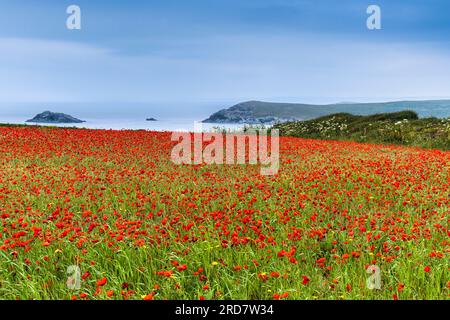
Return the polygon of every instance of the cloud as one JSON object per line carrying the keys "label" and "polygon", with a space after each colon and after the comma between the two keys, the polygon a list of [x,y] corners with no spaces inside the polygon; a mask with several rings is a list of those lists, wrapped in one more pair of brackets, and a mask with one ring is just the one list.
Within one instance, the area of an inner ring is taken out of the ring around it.
{"label": "cloud", "polygon": [[[3,76],[0,80],[0,94],[2,102],[146,102],[156,101],[243,100],[249,99],[284,100],[291,99],[308,102],[330,102],[342,100],[368,100],[441,97],[450,97],[447,86],[450,81],[450,61],[448,51],[432,45],[417,43],[411,44],[374,41],[367,39],[352,40],[348,38],[340,38],[306,33],[275,35],[247,34],[220,36],[206,36],[192,40],[186,39],[164,45],[137,56],[122,54],[114,49],[74,42],[42,40],[22,38],[0,38],[0,68]],[[151,41],[143,41],[142,45],[152,47]]]}

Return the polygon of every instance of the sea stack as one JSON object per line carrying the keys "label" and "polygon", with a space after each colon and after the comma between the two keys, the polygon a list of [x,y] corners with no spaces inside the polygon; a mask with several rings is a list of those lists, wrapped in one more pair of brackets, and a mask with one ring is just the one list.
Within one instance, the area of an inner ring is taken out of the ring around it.
{"label": "sea stack", "polygon": [[70,115],[69,115],[62,113],[57,113],[49,111],[45,111],[37,115],[33,118],[26,121],[26,122],[35,123],[81,123],[85,122],[85,121],[78,119]]}

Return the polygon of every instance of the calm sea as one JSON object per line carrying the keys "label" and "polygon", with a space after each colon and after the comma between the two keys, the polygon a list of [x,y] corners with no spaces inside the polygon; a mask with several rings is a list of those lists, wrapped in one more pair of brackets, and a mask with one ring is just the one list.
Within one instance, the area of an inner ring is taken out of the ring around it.
{"label": "calm sea", "polygon": [[89,119],[83,118],[86,122],[78,124],[48,124],[26,123],[27,118],[19,117],[0,117],[0,123],[21,124],[26,124],[31,126],[36,125],[49,125],[63,127],[73,127],[95,129],[134,130],[141,129],[155,131],[175,131],[180,132],[207,131],[211,131],[219,129],[232,130],[237,130],[243,128],[244,124],[224,124],[200,123],[200,119],[163,119],[156,121],[145,121],[145,119],[137,119],[127,118],[119,119],[115,118],[109,119]]}
{"label": "calm sea", "polygon": [[[219,128],[228,130],[235,130],[243,128],[244,124],[222,124],[200,123],[218,110],[229,107],[233,102],[226,101],[213,103],[163,103],[153,104],[136,103],[132,104],[118,103],[99,103],[95,104],[83,103],[54,103],[50,105],[39,103],[30,103],[12,104],[0,103],[0,123],[22,124],[35,125],[25,121],[46,110],[65,113],[86,121],[80,124],[57,124],[55,126],[88,128],[93,129],[113,129],[117,130],[128,129],[136,130],[140,129],[158,131],[209,131]],[[450,103],[441,104],[431,103],[427,105],[408,105],[407,108],[401,104],[388,107],[384,106],[374,106],[364,111],[359,105],[351,105],[344,108],[337,105],[329,113],[342,112],[348,112],[356,114],[368,114],[399,111],[406,109],[414,110],[422,117],[432,116],[442,118],[450,116]],[[155,118],[159,121],[145,121],[151,117]]]}
{"label": "calm sea", "polygon": [[[50,104],[36,103],[26,103],[14,104],[0,103],[0,123],[36,125],[30,123],[26,123],[26,120],[31,119],[37,114],[47,110],[55,112],[60,112],[65,113],[86,121],[86,122],[78,124],[55,124],[56,126],[69,127],[75,127],[95,129],[113,129],[117,130],[128,129],[136,130],[141,129],[157,131],[194,131],[194,123],[199,123],[217,110],[229,106],[231,102],[207,103],[203,103],[157,103],[153,104],[135,103],[54,103]],[[202,130],[209,131],[215,127],[227,129],[239,129],[244,125],[226,124],[210,124],[202,123]],[[146,118],[155,118],[159,121],[146,121]]]}

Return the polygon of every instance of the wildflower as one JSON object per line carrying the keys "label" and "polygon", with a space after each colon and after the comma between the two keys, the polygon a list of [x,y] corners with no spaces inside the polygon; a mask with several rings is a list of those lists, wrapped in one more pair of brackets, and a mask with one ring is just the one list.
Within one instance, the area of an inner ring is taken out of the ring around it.
{"label": "wildflower", "polygon": [[107,283],[107,279],[105,277],[97,281],[96,286],[99,287],[103,286]]}
{"label": "wildflower", "polygon": [[267,281],[268,279],[268,277],[266,273],[264,271],[263,273],[259,273],[258,275],[258,279],[259,278],[263,281]]}
{"label": "wildflower", "polygon": [[153,300],[153,295],[152,294],[148,294],[144,296],[143,295],[143,300],[147,301],[152,300]]}
{"label": "wildflower", "polygon": [[270,276],[273,278],[277,278],[280,277],[280,273],[278,272],[273,272],[275,271],[271,272]]}
{"label": "wildflower", "polygon": [[185,264],[182,265],[177,267],[177,270],[180,271],[185,271],[187,269],[187,265]]}

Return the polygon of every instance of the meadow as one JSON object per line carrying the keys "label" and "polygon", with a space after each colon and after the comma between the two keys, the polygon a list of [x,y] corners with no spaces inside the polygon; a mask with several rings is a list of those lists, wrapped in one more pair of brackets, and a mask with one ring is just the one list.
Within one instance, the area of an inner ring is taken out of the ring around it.
{"label": "meadow", "polygon": [[[169,160],[173,144],[170,133],[141,131],[124,131],[0,126],[0,299],[348,299],[449,299],[450,295],[450,214],[450,152],[399,146],[280,137],[280,170],[276,176],[262,176],[257,165],[176,165]],[[366,284],[369,265],[377,265],[381,271],[382,289],[369,289]],[[67,271],[80,270],[80,287],[73,289]]]}

